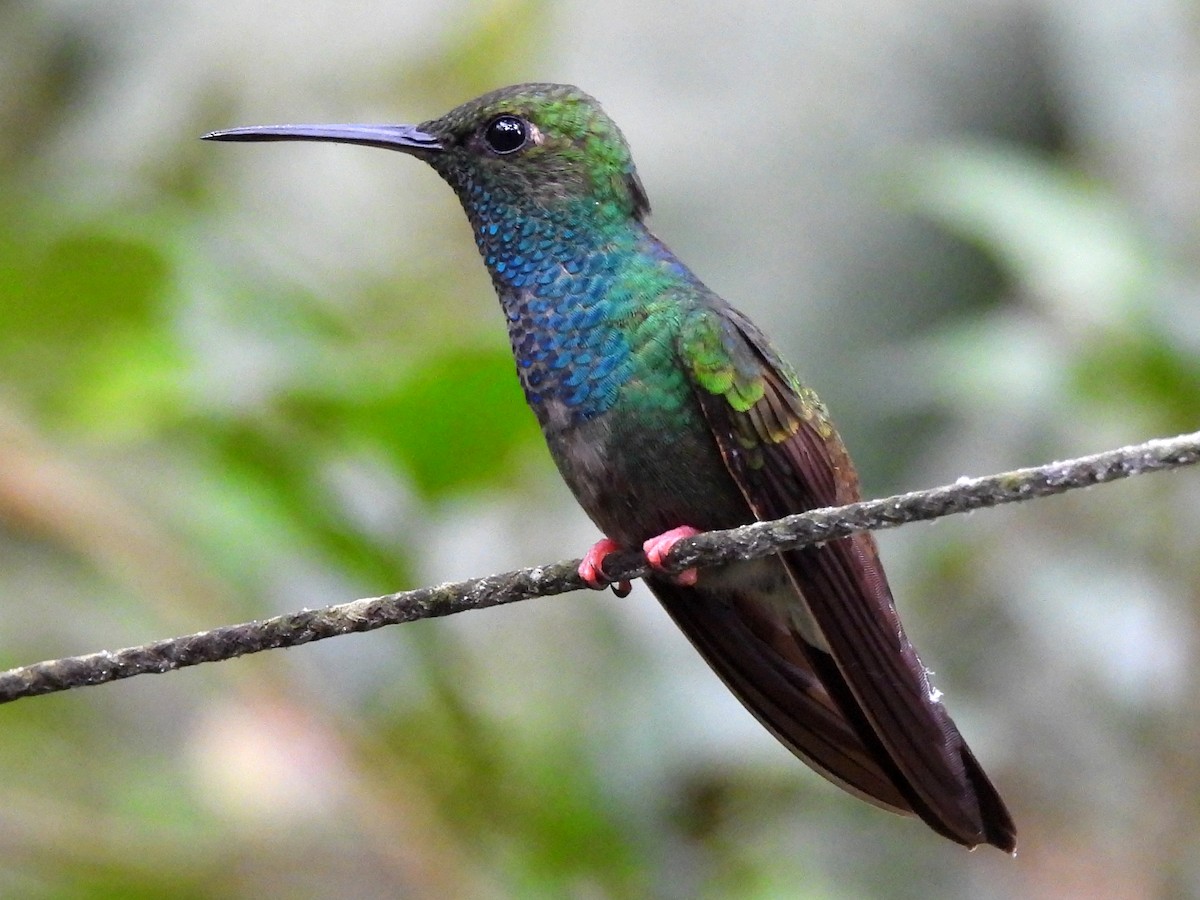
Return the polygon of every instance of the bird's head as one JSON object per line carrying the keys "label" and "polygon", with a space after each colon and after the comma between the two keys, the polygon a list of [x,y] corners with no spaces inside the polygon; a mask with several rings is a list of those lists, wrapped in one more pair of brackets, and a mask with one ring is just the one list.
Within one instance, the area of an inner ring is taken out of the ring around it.
{"label": "bird's head", "polygon": [[470,215],[478,212],[481,205],[518,215],[569,207],[596,219],[643,218],[649,207],[623,134],[593,98],[575,87],[555,84],[522,84],[496,90],[459,106],[444,115],[417,125],[289,125],[240,128],[206,134],[205,139],[239,141],[307,140],[360,144],[398,150],[426,161],[453,186]]}

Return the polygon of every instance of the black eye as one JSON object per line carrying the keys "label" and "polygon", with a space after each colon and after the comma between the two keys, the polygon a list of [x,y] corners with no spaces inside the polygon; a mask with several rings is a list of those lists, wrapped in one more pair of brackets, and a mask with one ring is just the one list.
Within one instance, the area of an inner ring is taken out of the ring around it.
{"label": "black eye", "polygon": [[487,127],[484,133],[484,139],[490,148],[498,154],[506,154],[514,152],[524,146],[528,137],[529,127],[527,123],[518,117],[507,115],[501,115],[492,121]]}

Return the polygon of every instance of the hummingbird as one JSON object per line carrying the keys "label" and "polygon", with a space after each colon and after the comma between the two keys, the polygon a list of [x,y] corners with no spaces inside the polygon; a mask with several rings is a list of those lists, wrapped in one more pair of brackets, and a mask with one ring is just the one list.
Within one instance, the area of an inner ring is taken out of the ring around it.
{"label": "hummingbird", "polygon": [[490,92],[418,125],[363,124],[254,126],[213,132],[203,137],[223,141],[324,141],[393,149],[426,162],[451,186],[463,206],[502,308],[521,385],[562,478],[604,536],[583,558],[578,574],[593,588],[605,589],[604,558],[619,548],[641,547],[653,571],[645,583],[732,694],[787,748],[830,781],[885,810],[920,817],[933,831],[969,848],[988,843],[1010,854],[1015,850],[1015,824],[999,795],[947,712],[899,619],[873,536],[867,532],[762,558],[672,575],[663,569],[671,547],[685,536],[860,500],[857,473],[825,407],[751,320],[707,287],[644,223],[650,207],[625,138],[595,99],[572,85],[520,84]]}

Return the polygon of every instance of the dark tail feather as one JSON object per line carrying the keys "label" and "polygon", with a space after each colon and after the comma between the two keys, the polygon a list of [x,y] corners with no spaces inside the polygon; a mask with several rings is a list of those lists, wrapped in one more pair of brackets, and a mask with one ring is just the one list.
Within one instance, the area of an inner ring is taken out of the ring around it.
{"label": "dark tail feather", "polygon": [[1000,796],[976,760],[940,701],[932,696],[925,669],[902,631],[870,534],[859,534],[815,548],[802,548],[782,555],[830,648],[827,664],[818,664],[818,672],[845,714],[869,743],[873,734],[890,762],[894,782],[915,812],[938,832],[968,847],[988,842],[1011,854],[1015,848],[1015,825]]}
{"label": "dark tail feather", "polygon": [[880,751],[864,746],[857,729],[849,725],[814,671],[804,646],[778,628],[775,635],[765,635],[766,620],[755,621],[754,608],[735,597],[717,597],[699,590],[680,587],[661,579],[650,578],[646,581],[674,621],[735,696],[781,742],[823,776],[869,802],[894,812],[911,815],[910,804],[894,783],[894,777],[879,767]]}

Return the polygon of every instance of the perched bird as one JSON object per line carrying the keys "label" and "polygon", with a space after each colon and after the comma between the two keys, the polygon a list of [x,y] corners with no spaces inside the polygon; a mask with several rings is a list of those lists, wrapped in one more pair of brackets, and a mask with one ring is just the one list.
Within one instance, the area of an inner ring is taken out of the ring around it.
{"label": "perched bird", "polygon": [[[592,587],[604,588],[603,558],[616,548],[642,546],[651,565],[660,568],[672,544],[684,536],[859,500],[858,477],[824,407],[750,320],[706,287],[643,222],[650,208],[625,139],[595,100],[572,85],[522,84],[486,94],[420,125],[293,125],[240,128],[210,133],[208,139],[232,141],[306,140],[360,144],[401,151],[428,163],[452,186],[463,205],[507,320],[518,377],[564,480],[605,537],[586,555],[579,572]],[[790,750],[831,781],[884,809],[920,816],[934,831],[968,847],[987,843],[1012,853],[1016,829],[1001,799],[942,705],[902,627],[871,534],[862,533],[755,561],[645,579],[668,613],[740,701]]]}

